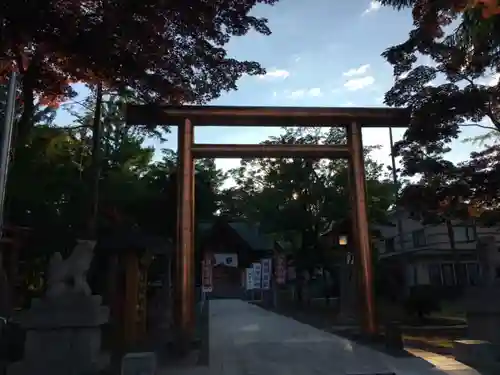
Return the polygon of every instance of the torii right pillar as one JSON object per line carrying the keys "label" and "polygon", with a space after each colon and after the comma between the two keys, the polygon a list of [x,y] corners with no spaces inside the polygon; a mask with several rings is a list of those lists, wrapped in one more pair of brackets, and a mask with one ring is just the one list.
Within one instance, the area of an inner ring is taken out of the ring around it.
{"label": "torii right pillar", "polygon": [[354,122],[347,126],[347,139],[350,152],[349,163],[350,170],[352,215],[352,230],[356,252],[356,262],[360,270],[359,274],[361,299],[360,313],[362,317],[363,330],[368,335],[376,335],[378,330],[375,305],[373,269],[371,245],[367,212],[366,184],[363,147],[361,130],[362,128],[361,124]]}

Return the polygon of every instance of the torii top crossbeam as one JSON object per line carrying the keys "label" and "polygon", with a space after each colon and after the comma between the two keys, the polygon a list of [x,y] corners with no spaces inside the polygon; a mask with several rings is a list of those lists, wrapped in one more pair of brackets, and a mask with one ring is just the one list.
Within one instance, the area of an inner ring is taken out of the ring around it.
{"label": "torii top crossbeam", "polygon": [[364,127],[407,127],[410,120],[410,112],[406,109],[398,109],[383,107],[360,108],[326,107],[266,107],[244,106],[195,106],[141,105],[126,105],[126,121],[128,125],[179,125],[189,118],[195,126],[261,126],[265,127],[278,126],[321,126],[325,127],[336,126],[348,126],[354,121]]}

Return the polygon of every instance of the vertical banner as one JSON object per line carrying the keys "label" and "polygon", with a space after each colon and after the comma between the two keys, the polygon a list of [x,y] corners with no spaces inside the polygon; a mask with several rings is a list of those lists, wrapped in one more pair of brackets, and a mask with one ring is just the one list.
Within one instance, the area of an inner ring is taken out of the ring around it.
{"label": "vertical banner", "polygon": [[254,288],[253,273],[253,268],[248,268],[245,270],[246,282],[246,290],[251,290]]}
{"label": "vertical banner", "polygon": [[350,265],[354,264],[354,254],[352,252],[348,252],[346,258],[346,263]]}
{"label": "vertical banner", "polygon": [[262,268],[261,263],[254,263],[252,264],[253,274],[253,281],[254,289],[260,289],[261,287]]}
{"label": "vertical banner", "polygon": [[213,286],[212,265],[212,261],[211,257],[212,256],[206,255],[204,260],[202,262],[202,291],[206,293],[209,293],[213,291]]}
{"label": "vertical banner", "polygon": [[286,282],[286,259],[284,255],[278,255],[276,258],[276,282],[279,284],[285,284]]}
{"label": "vertical banner", "polygon": [[269,290],[271,285],[272,265],[272,259],[267,258],[269,259],[262,259],[261,261],[262,275],[262,289],[267,290]]}

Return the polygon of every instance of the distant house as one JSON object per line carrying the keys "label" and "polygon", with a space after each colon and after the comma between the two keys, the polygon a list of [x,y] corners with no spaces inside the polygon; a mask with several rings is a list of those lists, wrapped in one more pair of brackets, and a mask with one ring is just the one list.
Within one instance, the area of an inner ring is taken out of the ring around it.
{"label": "distant house", "polygon": [[[380,260],[386,264],[405,264],[404,274],[406,279],[406,285],[410,286],[417,285],[432,285],[438,287],[447,287],[456,285],[456,267],[454,253],[451,247],[447,227],[444,223],[433,225],[424,225],[410,213],[401,210],[390,213],[389,218],[393,225],[378,226],[383,238],[375,243],[379,253]],[[478,283],[480,272],[476,249],[479,238],[493,236],[498,244],[500,240],[500,227],[486,228],[463,222],[452,221],[456,248],[459,256],[459,273],[465,276],[465,284],[472,285]],[[397,226],[398,218],[401,222],[401,237]]]}
{"label": "distant house", "polygon": [[202,255],[210,254],[214,265],[213,270],[213,297],[236,298],[242,296],[244,270],[254,262],[258,262],[262,259],[272,257],[275,251],[280,248],[270,235],[261,232],[258,225],[243,221],[230,221],[224,218],[218,218],[212,222],[199,223],[200,237],[200,244]]}

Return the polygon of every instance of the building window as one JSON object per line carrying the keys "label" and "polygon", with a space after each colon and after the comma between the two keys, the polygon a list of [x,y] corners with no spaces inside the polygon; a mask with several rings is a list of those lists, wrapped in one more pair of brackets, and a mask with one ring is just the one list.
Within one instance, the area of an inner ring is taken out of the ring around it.
{"label": "building window", "polygon": [[418,247],[425,246],[426,244],[425,233],[424,229],[420,229],[422,230],[417,230],[412,232],[412,236],[413,242],[414,247]]}
{"label": "building window", "polygon": [[467,266],[467,272],[469,283],[472,286],[478,285],[478,284],[480,280],[480,273],[479,264],[477,263],[467,263],[466,268]]}
{"label": "building window", "polygon": [[454,227],[454,232],[456,241],[461,242],[473,242],[477,240],[477,234],[476,227],[471,225],[466,225],[468,226],[460,226]]}
{"label": "building window", "polygon": [[474,226],[466,226],[465,229],[466,242],[473,242],[477,240],[477,236],[476,227]]}
{"label": "building window", "polygon": [[466,284],[468,283],[466,263],[460,263],[458,264],[459,265],[455,264],[453,266],[455,270],[455,277],[458,282],[459,279],[462,284]]}
{"label": "building window", "polygon": [[453,264],[444,264],[440,267],[442,268],[443,281],[443,285],[447,286],[451,286],[455,285],[454,269]]}
{"label": "building window", "polygon": [[387,253],[391,253],[395,251],[395,242],[394,238],[389,238],[385,240],[385,248]]}
{"label": "building window", "polygon": [[431,285],[437,286],[441,286],[442,284],[441,269],[439,264],[430,264],[429,267],[429,280]]}

